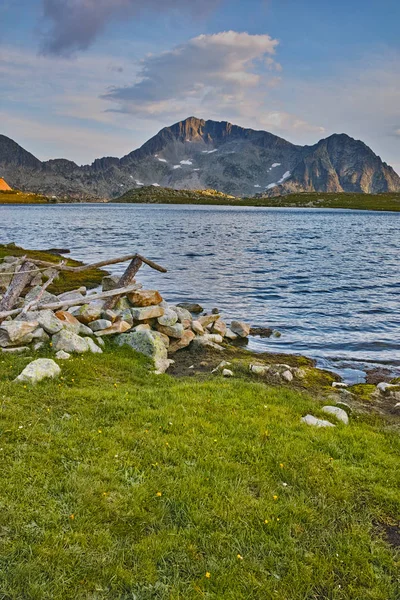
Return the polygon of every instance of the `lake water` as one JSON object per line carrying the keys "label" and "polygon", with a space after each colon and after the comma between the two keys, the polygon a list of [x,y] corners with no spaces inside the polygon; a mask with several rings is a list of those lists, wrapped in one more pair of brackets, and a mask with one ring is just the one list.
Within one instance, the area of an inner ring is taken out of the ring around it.
{"label": "lake water", "polygon": [[[198,301],[207,308],[219,307],[227,318],[242,319],[252,324],[272,327],[282,333],[282,338],[252,339],[250,345],[253,349],[302,354],[317,359],[319,364],[339,371],[347,380],[362,381],[363,370],[372,364],[387,363],[393,366],[395,373],[400,371],[400,214],[320,209],[243,208],[190,206],[73,204],[46,206],[0,206],[0,241],[33,248],[65,247],[71,249],[71,257],[92,262],[137,251],[166,267],[169,271],[165,276],[144,266],[138,278],[148,287],[157,288],[168,301]],[[118,265],[113,272],[121,272],[125,266]]]}

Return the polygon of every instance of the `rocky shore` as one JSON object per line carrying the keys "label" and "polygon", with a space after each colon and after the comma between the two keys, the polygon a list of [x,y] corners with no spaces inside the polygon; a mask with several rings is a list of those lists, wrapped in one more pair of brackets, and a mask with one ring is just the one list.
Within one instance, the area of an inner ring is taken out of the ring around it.
{"label": "rocky shore", "polygon": [[[235,377],[235,366],[242,372],[244,365],[232,365],[230,359],[238,345],[246,342],[249,335],[281,335],[267,328],[253,328],[245,322],[232,320],[228,325],[222,318],[217,308],[206,313],[199,304],[191,303],[169,304],[157,290],[147,290],[134,280],[134,290],[120,297],[111,310],[106,301],[97,299],[98,294],[82,286],[74,290],[55,295],[43,289],[43,277],[53,277],[55,273],[50,269],[34,276],[29,287],[18,299],[16,314],[2,319],[0,325],[0,348],[3,353],[22,353],[48,351],[58,362],[68,360],[73,355],[87,353],[102,354],[104,350],[112,351],[112,345],[127,346],[151,359],[157,374],[165,373],[186,350],[185,363],[186,375],[196,372],[198,364],[207,366],[208,371],[226,377]],[[247,375],[267,383],[302,385],[316,369],[306,366],[276,360],[267,362],[258,355],[248,353],[245,365]],[[16,380],[34,383],[49,377],[59,377],[60,365],[51,358],[39,358],[28,364]],[[368,387],[370,396],[379,404],[389,405],[391,412],[400,411],[400,382],[396,380],[391,382],[378,381]],[[333,375],[328,382],[332,389],[331,400],[335,400],[335,406],[328,406],[326,412],[346,423],[348,403],[355,395]],[[21,266],[23,258],[6,256],[0,266],[0,300],[7,291],[10,282]],[[120,277],[108,274],[102,281],[102,292],[111,292],[119,287]],[[316,426],[330,426],[329,420],[323,422],[307,414],[302,422]],[[202,359],[210,352],[214,358],[210,370],[208,362]],[[113,341],[110,345],[105,343],[106,339]]]}

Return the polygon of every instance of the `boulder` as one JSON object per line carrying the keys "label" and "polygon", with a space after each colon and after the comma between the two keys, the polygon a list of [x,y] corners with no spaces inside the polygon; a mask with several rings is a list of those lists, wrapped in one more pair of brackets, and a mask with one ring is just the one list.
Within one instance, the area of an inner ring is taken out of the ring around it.
{"label": "boulder", "polygon": [[118,288],[120,277],[121,276],[115,275],[109,275],[102,278],[102,291],[104,292],[113,290]]}
{"label": "boulder", "polygon": [[317,427],[335,427],[335,425],[334,425],[328,421],[317,418],[312,415],[308,414],[307,415],[301,418],[301,422],[306,424],[309,425]]}
{"label": "boulder", "polygon": [[108,320],[104,319],[98,319],[89,323],[89,328],[90,328],[92,332],[94,332],[106,329],[112,326],[112,322]]}
{"label": "boulder", "polygon": [[[39,285],[37,285],[28,292],[25,297],[25,306],[38,298],[37,297],[42,293],[42,287]],[[57,296],[50,293],[45,290],[40,299],[39,305],[58,302],[59,301]]]}
{"label": "boulder", "polygon": [[281,377],[286,381],[289,382],[293,381],[293,375],[291,371],[290,370],[286,370],[281,373]]}
{"label": "boulder", "polygon": [[250,330],[250,326],[247,324],[243,322],[236,321],[232,321],[230,328],[235,334],[242,338],[245,338],[249,336]]}
{"label": "boulder", "polygon": [[178,321],[178,317],[177,313],[169,308],[167,308],[162,316],[158,318],[158,323],[163,326],[174,326]]}
{"label": "boulder", "polygon": [[82,300],[86,294],[86,288],[84,288],[85,290],[85,294],[84,294],[79,290],[75,290],[67,292],[61,294],[57,297],[59,301],[66,302],[78,300]]}
{"label": "boulder", "polygon": [[68,311],[64,311],[60,310],[55,313],[56,318],[62,322],[63,326],[76,333],[79,331],[81,323]]}
{"label": "boulder", "polygon": [[169,348],[170,344],[170,338],[166,335],[158,331],[154,331],[153,329],[152,333],[154,336],[158,336],[164,344],[167,349]]}
{"label": "boulder", "polygon": [[63,324],[60,319],[57,318],[53,311],[49,310],[46,310],[37,312],[37,319],[40,325],[48,334],[52,335],[59,332],[63,328]]}
{"label": "boulder", "polygon": [[157,326],[157,330],[162,333],[170,337],[175,338],[182,338],[184,331],[183,325],[180,323],[175,323],[177,324],[171,326],[161,325],[158,322]]}
{"label": "boulder", "polygon": [[55,356],[58,360],[68,360],[71,356],[72,355],[62,350],[61,350],[57,352]]}
{"label": "boulder", "polygon": [[250,367],[249,366],[251,372],[257,375],[264,375],[269,372],[271,367],[268,365],[255,365],[251,364]]}
{"label": "boulder", "polygon": [[227,328],[226,330],[225,337],[229,340],[233,341],[237,339],[238,337],[238,335],[233,332],[230,328]]}
{"label": "boulder", "polygon": [[27,382],[35,384],[47,378],[55,378],[59,376],[61,372],[61,370],[57,363],[51,359],[44,358],[40,358],[28,364],[21,373],[14,381],[19,382]]}
{"label": "boulder", "polygon": [[336,406],[332,406],[328,405],[323,407],[322,410],[324,413],[329,414],[334,416],[340,421],[346,425],[349,423],[349,418],[347,412],[341,408],[340,408]]}
{"label": "boulder", "polygon": [[84,336],[92,336],[94,333],[91,328],[86,325],[85,325],[82,323],[81,322],[78,331],[73,331],[79,335]]}
{"label": "boulder", "polygon": [[223,338],[221,335],[217,334],[211,334],[207,333],[202,337],[204,338],[211,342],[219,344],[223,342]]}
{"label": "boulder", "polygon": [[159,305],[163,300],[159,292],[155,290],[138,290],[127,295],[128,299],[133,306],[138,307],[146,307],[155,305]]}
{"label": "boulder", "polygon": [[39,327],[33,332],[32,336],[32,340],[38,342],[47,342],[50,340],[50,336],[45,332],[43,328]]}
{"label": "boulder", "polygon": [[228,369],[223,369],[222,373],[223,377],[233,377],[234,375],[232,371]]}
{"label": "boulder", "polygon": [[3,321],[0,326],[0,347],[16,346],[26,344],[31,342],[33,338],[33,332],[37,329],[39,325],[38,321],[19,321],[15,320],[13,321]]}
{"label": "boulder", "polygon": [[62,350],[69,353],[78,353],[78,354],[86,352],[89,350],[89,346],[86,340],[81,337],[74,332],[64,329],[53,336],[52,341],[54,351]]}
{"label": "boulder", "polygon": [[219,319],[213,325],[212,332],[221,335],[223,338],[225,335],[227,330],[227,326],[226,323]]}
{"label": "boulder", "polygon": [[92,353],[102,354],[103,353],[102,349],[97,346],[93,339],[89,337],[85,337],[84,339],[87,343],[89,348],[89,351]]}
{"label": "boulder", "polygon": [[213,315],[208,315],[202,316],[197,319],[203,327],[204,328],[218,320],[220,317],[220,315],[219,315],[211,314]]}
{"label": "boulder", "polygon": [[176,306],[187,310],[191,313],[197,314],[203,312],[203,307],[197,303],[193,303],[183,302],[184,303],[180,303]]}
{"label": "boulder", "polygon": [[106,328],[106,329],[95,332],[95,337],[107,336],[116,334],[120,334],[130,330],[132,326],[128,323],[124,321],[119,321]]}
{"label": "boulder", "polygon": [[74,314],[74,315],[78,321],[84,324],[88,324],[93,321],[100,319],[102,313],[103,307],[103,302],[98,301],[82,305]]}
{"label": "boulder", "polygon": [[164,315],[165,309],[157,305],[150,305],[152,306],[145,307],[131,308],[131,313],[134,320],[139,321],[143,321],[149,319],[156,318],[160,317]]}
{"label": "boulder", "polygon": [[204,329],[200,322],[197,320],[193,320],[192,323],[192,329],[195,333],[199,335],[203,335],[204,333]]}
{"label": "boulder", "polygon": [[126,344],[138,352],[147,356],[153,360],[155,367],[158,372],[164,372],[170,364],[167,355],[167,350],[163,342],[159,336],[153,334],[153,332],[145,330],[147,331],[136,331],[119,335],[117,339],[117,344],[121,346]]}
{"label": "boulder", "polygon": [[195,336],[195,334],[190,330],[185,330],[181,338],[174,342],[170,344],[169,349],[169,353],[174,353],[181,349],[182,349],[188,346],[194,340]]}
{"label": "boulder", "polygon": [[171,310],[172,310],[177,314],[178,318],[178,320],[184,327],[186,329],[190,328],[193,320],[193,318],[191,314],[188,310],[178,306],[171,306]]}
{"label": "boulder", "polygon": [[192,343],[191,347],[195,350],[199,350],[205,348],[209,348],[220,351],[224,351],[224,347],[223,347],[216,343],[210,340],[208,335],[204,335],[202,336],[196,336]]}

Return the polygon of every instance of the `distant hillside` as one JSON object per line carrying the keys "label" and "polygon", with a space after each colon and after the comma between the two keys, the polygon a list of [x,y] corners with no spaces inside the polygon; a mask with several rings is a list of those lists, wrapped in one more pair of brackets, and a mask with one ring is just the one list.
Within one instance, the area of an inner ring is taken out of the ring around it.
{"label": "distant hillside", "polygon": [[200,190],[215,189],[225,194],[240,197],[250,197],[261,193],[266,196],[277,196],[300,192],[371,193],[400,192],[400,178],[390,166],[385,163],[365,144],[344,134],[333,135],[311,146],[298,146],[268,132],[243,128],[224,121],[220,122],[189,117],[185,120],[163,129],[138,149],[121,158],[106,157],[95,160],[92,165],[80,166],[69,160],[59,159],[42,162],[9,138],[0,134],[0,171],[11,186],[45,195],[78,200],[119,198],[126,190],[156,185],[177,190]]}
{"label": "distant hillside", "polygon": [[176,204],[204,204],[208,203],[217,204],[228,203],[230,204],[237,203],[239,199],[229,195],[224,194],[215,190],[176,190],[171,188],[167,188],[151,186],[147,186],[130,190],[118,198],[110,202],[149,203]]}
{"label": "distant hillside", "polygon": [[15,190],[8,191],[0,191],[0,204],[47,204],[53,202],[48,198],[41,195],[27,192],[23,192]]}

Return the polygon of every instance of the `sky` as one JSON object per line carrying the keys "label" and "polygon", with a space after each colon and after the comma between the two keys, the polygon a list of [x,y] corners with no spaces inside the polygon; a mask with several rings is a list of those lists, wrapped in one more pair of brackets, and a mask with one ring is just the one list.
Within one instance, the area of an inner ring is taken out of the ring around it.
{"label": "sky", "polygon": [[346,133],[364,142],[400,173],[400,37],[398,33],[400,2],[394,0],[152,0],[0,0],[0,133],[9,136],[42,160],[63,157],[84,165],[101,156],[123,156],[138,147],[162,128],[192,115],[200,118],[229,121],[241,126],[267,130],[297,144],[312,144],[334,133]]}

